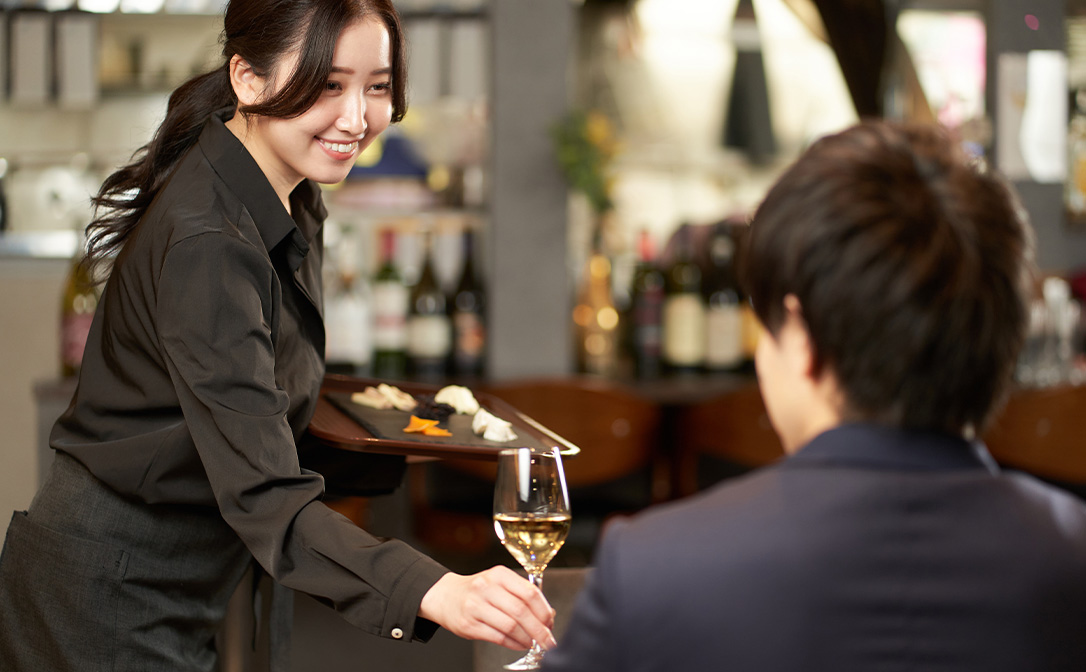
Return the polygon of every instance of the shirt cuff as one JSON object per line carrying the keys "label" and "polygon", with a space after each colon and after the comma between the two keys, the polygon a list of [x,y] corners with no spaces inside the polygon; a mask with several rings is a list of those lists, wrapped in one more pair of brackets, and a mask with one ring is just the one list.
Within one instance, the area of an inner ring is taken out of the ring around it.
{"label": "shirt cuff", "polygon": [[381,631],[381,635],[388,638],[409,641],[428,641],[436,632],[439,626],[431,621],[418,616],[419,608],[423,597],[438,580],[450,571],[432,559],[422,556],[413,562],[397,583],[388,601],[388,605]]}

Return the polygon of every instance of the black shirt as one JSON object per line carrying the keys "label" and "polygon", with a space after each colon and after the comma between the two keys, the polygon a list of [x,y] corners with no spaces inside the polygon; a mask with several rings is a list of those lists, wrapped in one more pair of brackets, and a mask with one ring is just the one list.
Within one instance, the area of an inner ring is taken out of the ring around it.
{"label": "black shirt", "polygon": [[118,257],[95,316],[73,402],[51,432],[51,446],[75,457],[112,489],[147,503],[215,506],[266,570],[284,585],[332,602],[350,622],[385,637],[398,628],[405,638],[430,635],[432,624],[415,634],[417,608],[423,595],[446,570],[400,541],[374,538],[322,504],[323,477],[300,468],[296,446],[312,416],[324,371],[321,275],[323,206],[318,187],[306,179],[290,195],[292,218],[249,153],[224,124],[231,112],[214,114],[148,209]]}

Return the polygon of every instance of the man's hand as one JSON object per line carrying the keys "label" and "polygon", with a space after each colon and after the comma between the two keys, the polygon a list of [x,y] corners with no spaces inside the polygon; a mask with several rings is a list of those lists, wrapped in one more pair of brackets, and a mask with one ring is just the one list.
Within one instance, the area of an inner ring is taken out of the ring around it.
{"label": "man's hand", "polygon": [[546,649],[555,646],[555,640],[551,631],[555,613],[539,590],[528,581],[507,567],[496,566],[482,572],[467,576],[451,573],[445,575],[423,596],[418,615],[439,624],[462,638],[487,641],[513,649],[528,649],[533,639]]}

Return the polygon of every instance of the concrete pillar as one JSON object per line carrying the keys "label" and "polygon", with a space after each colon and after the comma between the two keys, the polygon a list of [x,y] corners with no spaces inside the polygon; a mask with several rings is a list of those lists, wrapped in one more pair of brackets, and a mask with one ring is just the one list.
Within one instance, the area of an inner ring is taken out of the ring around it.
{"label": "concrete pillar", "polygon": [[572,368],[571,301],[567,268],[567,188],[555,162],[548,129],[568,108],[569,91],[567,73],[573,54],[577,6],[569,0],[493,0],[490,6],[493,48],[492,125],[492,163],[491,218],[486,257],[489,298],[489,374],[496,379],[567,374]]}

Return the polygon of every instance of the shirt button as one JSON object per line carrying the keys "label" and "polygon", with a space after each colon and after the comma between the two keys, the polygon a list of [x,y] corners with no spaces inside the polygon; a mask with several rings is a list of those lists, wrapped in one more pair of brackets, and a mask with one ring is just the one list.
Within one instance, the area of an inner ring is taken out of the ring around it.
{"label": "shirt button", "polygon": [[403,631],[400,627],[396,627],[391,630],[391,637],[395,639],[402,639],[404,635]]}

